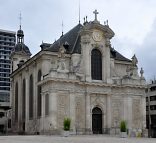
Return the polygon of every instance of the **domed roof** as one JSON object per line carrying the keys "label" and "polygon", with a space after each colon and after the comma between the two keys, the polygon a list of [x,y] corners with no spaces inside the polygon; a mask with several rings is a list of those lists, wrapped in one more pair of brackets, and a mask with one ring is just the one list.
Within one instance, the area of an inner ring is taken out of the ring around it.
{"label": "domed roof", "polygon": [[23,43],[17,43],[15,46],[13,53],[14,52],[23,52],[27,55],[31,56],[31,54],[29,48]]}
{"label": "domed roof", "polygon": [[29,49],[24,43],[24,33],[22,29],[21,30],[21,26],[20,24],[20,28],[17,32],[17,43],[14,48],[12,52],[13,53],[22,53],[26,55],[31,56],[30,50]]}
{"label": "domed roof", "polygon": [[22,36],[23,38],[24,34],[23,30],[19,29],[17,32],[17,36]]}

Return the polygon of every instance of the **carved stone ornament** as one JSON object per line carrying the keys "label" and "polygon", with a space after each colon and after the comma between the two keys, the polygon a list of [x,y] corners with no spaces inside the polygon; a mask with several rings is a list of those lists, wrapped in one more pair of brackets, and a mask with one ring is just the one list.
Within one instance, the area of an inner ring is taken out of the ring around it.
{"label": "carved stone ornament", "polygon": [[94,31],[92,36],[94,41],[99,42],[102,40],[102,33],[98,31]]}
{"label": "carved stone ornament", "polygon": [[65,61],[65,59],[62,59],[62,58],[58,60],[58,63],[57,72],[61,72],[65,73],[69,72],[67,69]]}
{"label": "carved stone ornament", "polygon": [[83,44],[87,44],[90,43],[90,36],[88,35],[84,35],[86,36],[81,37],[81,41]]}
{"label": "carved stone ornament", "polygon": [[110,46],[111,45],[110,40],[109,38],[106,38],[106,43],[105,44],[106,46]]}
{"label": "carved stone ornament", "polygon": [[60,48],[59,47],[59,52],[58,57],[60,58],[64,58],[65,56],[65,54],[66,50],[62,44]]}

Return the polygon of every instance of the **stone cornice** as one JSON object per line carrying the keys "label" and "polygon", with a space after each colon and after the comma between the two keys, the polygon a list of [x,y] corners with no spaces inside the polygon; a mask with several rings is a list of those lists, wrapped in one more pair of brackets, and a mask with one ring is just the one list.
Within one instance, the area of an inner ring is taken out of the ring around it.
{"label": "stone cornice", "polygon": [[[117,60],[115,58],[114,63],[117,64],[125,64],[130,65],[132,63],[130,62]],[[113,59],[113,58],[112,57],[112,59]]]}
{"label": "stone cornice", "polygon": [[[33,63],[40,60],[38,59],[44,60],[42,59],[47,59],[47,55],[49,55],[49,57],[53,55],[56,56],[59,54],[56,52],[45,51],[41,51],[39,52],[27,61],[19,68],[14,71],[11,75],[10,77],[12,77],[20,72],[22,72],[22,70],[26,70],[24,69],[29,67],[27,66],[30,66],[31,64],[35,64]],[[67,54],[66,53],[66,57],[71,57],[71,55]]]}
{"label": "stone cornice", "polygon": [[146,85],[128,85],[130,84],[120,85],[112,84],[102,83],[96,82],[98,83],[94,82],[82,82],[78,80],[74,80],[66,79],[56,78],[48,77],[38,83],[38,85],[42,85],[52,82],[58,82],[69,83],[81,85],[86,86],[95,86],[102,87],[117,88],[136,88],[134,89],[138,88],[141,89],[145,89],[146,87]]}

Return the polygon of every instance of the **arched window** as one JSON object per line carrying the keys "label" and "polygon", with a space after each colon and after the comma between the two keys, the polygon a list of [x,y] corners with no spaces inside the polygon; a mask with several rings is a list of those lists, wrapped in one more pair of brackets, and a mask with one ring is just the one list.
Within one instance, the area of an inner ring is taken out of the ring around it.
{"label": "arched window", "polygon": [[93,49],[91,53],[91,76],[93,80],[102,80],[102,57],[101,52],[97,49]]}
{"label": "arched window", "polygon": [[16,81],[15,90],[15,121],[18,121],[18,83]]}
{"label": "arched window", "polygon": [[49,115],[49,94],[46,94],[45,97],[45,115]]}
{"label": "arched window", "polygon": [[42,73],[40,69],[38,72],[38,81],[42,81],[41,80]]}
{"label": "arched window", "polygon": [[26,103],[26,84],[25,79],[23,79],[23,83],[22,94],[23,94],[22,101],[22,118],[24,122],[25,118],[25,116],[26,112],[25,114],[26,110],[25,111]]}
{"label": "arched window", "polygon": [[29,119],[32,119],[33,117],[33,75],[30,75],[29,84]]}
{"label": "arched window", "polygon": [[[37,91],[38,92],[37,96],[38,94],[37,99],[37,116],[40,117],[42,113],[42,101],[41,90],[41,86],[38,86]],[[38,82],[42,80],[41,79],[42,73],[40,69],[38,72]]]}

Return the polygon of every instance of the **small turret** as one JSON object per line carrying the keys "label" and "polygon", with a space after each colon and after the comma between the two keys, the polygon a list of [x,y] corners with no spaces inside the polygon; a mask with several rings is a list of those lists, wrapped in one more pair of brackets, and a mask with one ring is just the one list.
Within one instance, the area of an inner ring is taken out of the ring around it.
{"label": "small turret", "polygon": [[[20,27],[18,31],[17,32],[17,42],[11,54],[12,66],[12,71],[16,70],[16,69],[21,67],[21,64],[20,61],[23,61],[23,63],[27,61],[29,59],[30,59],[31,54],[29,49],[24,43],[24,33],[22,29],[21,28],[21,22],[20,23]],[[20,19],[21,20],[21,16]],[[20,66],[18,66],[19,64]]]}

